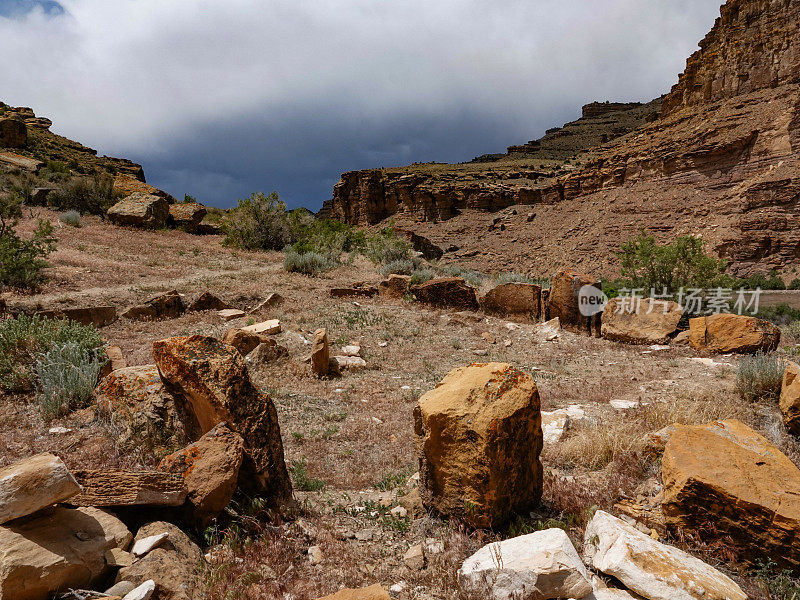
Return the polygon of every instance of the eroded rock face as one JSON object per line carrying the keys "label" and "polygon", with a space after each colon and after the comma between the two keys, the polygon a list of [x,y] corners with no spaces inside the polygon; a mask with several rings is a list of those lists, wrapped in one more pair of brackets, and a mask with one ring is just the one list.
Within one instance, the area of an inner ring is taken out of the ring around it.
{"label": "eroded rock face", "polygon": [[603,511],[597,511],[585,530],[584,545],[584,558],[589,565],[601,572],[616,578],[632,591],[649,600],[746,600],[747,596],[731,579],[704,562],[676,548],[659,542],[619,519]]}
{"label": "eroded rock face", "polygon": [[26,124],[18,119],[0,118],[0,147],[13,148],[23,148],[27,146],[28,138],[28,134]]}
{"label": "eroded rock face", "polygon": [[221,423],[208,432],[199,440],[183,449],[164,458],[159,465],[160,470],[181,475],[188,491],[188,499],[192,506],[194,519],[203,527],[219,514],[229,503],[236,488],[239,472],[243,458],[244,442],[240,435],[230,430],[225,424]]}
{"label": "eroded rock face", "polygon": [[183,203],[177,203],[169,205],[169,218],[171,223],[177,228],[183,229],[190,233],[195,233],[198,227],[207,213],[206,207],[198,203]]}
{"label": "eroded rock face", "polygon": [[562,270],[552,277],[549,298],[549,319],[559,318],[562,328],[575,332],[598,336],[600,335],[600,314],[589,317],[582,315],[579,304],[579,291],[586,286],[593,286],[600,288],[600,281],[594,276],[579,273],[573,270]]}
{"label": "eroded rock face", "polygon": [[699,528],[711,523],[717,536],[731,538],[742,559],[754,563],[758,560],[769,558],[783,567],[798,570],[800,563],[800,470],[770,442],[739,421],[727,421],[695,426],[677,426],[667,443],[662,462],[664,489],[663,511],[668,525],[673,528]]}
{"label": "eroded rock face", "polygon": [[411,276],[392,274],[384,281],[378,285],[378,292],[381,297],[393,299],[401,299],[409,293],[411,285]]}
{"label": "eroded rock face", "polygon": [[106,551],[116,548],[126,549],[130,543],[132,535],[121,521],[109,513],[95,508],[83,508],[75,509],[56,507],[37,516],[0,526],[0,596],[5,600],[48,600],[53,592],[90,587],[103,577],[108,571],[105,558]]}
{"label": "eroded rock face", "polygon": [[470,287],[462,278],[452,277],[435,279],[411,287],[411,292],[419,302],[441,308],[453,308],[461,310],[477,310],[479,306],[474,288]]}
{"label": "eroded rock face", "polygon": [[153,471],[95,470],[75,470],[75,477],[83,489],[81,493],[71,498],[69,503],[79,506],[110,507],[115,506],[180,506],[186,501],[187,490],[182,478],[176,474]]}
{"label": "eroded rock face", "polygon": [[32,514],[41,509],[73,497],[82,490],[61,459],[52,454],[40,454],[0,469],[0,524]]}
{"label": "eroded rock face", "polygon": [[107,212],[110,221],[115,225],[154,229],[165,227],[170,214],[169,204],[163,197],[137,192],[127,197],[110,208]]}
{"label": "eroded rock face", "polygon": [[155,297],[149,300],[144,304],[131,307],[125,310],[121,316],[129,319],[141,321],[176,318],[183,314],[186,309],[181,296],[176,290],[173,290]]}
{"label": "eroded rock face", "polygon": [[769,321],[749,316],[744,316],[729,314],[717,314],[706,317],[693,318],[689,320],[690,330],[690,346],[697,351],[713,353],[754,353],[758,351],[769,352],[776,350],[780,340],[780,329]]}
{"label": "eroded rock face", "polygon": [[487,545],[465,561],[458,572],[459,585],[464,594],[495,600],[546,600],[560,598],[584,598],[592,592],[589,574],[566,533],[560,529],[549,529]]}
{"label": "eroded rock face", "polygon": [[443,515],[459,518],[476,527],[495,527],[505,522],[517,511],[523,511],[538,503],[542,489],[542,467],[539,457],[542,447],[542,437],[539,395],[534,379],[505,363],[474,364],[457,369],[448,374],[438,386],[423,396],[414,410],[416,445],[420,467],[421,493],[425,506]]}
{"label": "eroded rock face", "polygon": [[496,287],[487,293],[481,301],[481,308],[488,313],[512,316],[535,320],[539,319],[541,315],[541,286],[533,284],[517,283],[508,283]]}
{"label": "eroded rock face", "polygon": [[795,435],[800,435],[800,378],[800,366],[793,362],[788,361],[786,364],[782,385],[780,400],[780,408],[783,416],[784,422],[788,429]]}
{"label": "eroded rock face", "polygon": [[677,330],[683,311],[682,307],[675,302],[655,300],[648,298],[641,299],[634,307],[631,301],[618,298],[613,298],[607,303],[601,318],[602,325],[601,330],[603,338],[624,343],[635,344],[666,344]]}
{"label": "eroded rock face", "polygon": [[289,502],[291,497],[291,484],[284,460],[284,454],[275,406],[268,395],[259,391],[251,382],[244,357],[232,347],[214,338],[203,336],[191,336],[165,339],[154,343],[153,354],[162,377],[174,391],[186,399],[203,432],[207,432],[223,421],[244,439],[246,454],[239,483],[247,490],[264,495],[278,505]]}

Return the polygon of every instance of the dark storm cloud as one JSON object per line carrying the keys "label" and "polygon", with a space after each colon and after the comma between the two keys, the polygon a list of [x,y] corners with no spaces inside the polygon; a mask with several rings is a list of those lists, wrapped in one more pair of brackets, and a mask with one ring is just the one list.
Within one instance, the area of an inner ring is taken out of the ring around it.
{"label": "dark storm cloud", "polygon": [[276,190],[291,204],[319,208],[342,171],[423,161],[462,161],[540,136],[545,129],[578,117],[581,104],[594,100],[649,100],[668,90],[718,13],[719,0],[507,0],[492,3],[473,0],[407,1],[343,0],[229,0],[224,3],[208,0],[63,0],[64,13],[26,4],[25,11],[3,12],[4,0],[0,0],[0,51],[18,58],[2,67],[2,99],[12,104],[29,105],[56,122],[53,130],[98,148],[101,152],[128,157],[143,163],[150,181],[179,197],[188,192],[205,202],[225,206],[255,190]]}

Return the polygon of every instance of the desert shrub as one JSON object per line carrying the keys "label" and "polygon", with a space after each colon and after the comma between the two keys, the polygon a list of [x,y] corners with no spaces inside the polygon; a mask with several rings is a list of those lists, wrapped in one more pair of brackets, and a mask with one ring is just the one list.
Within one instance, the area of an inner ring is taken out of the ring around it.
{"label": "desert shrub", "polygon": [[56,210],[65,211],[76,211],[82,214],[93,214],[103,217],[108,209],[120,199],[121,194],[114,190],[113,179],[110,175],[102,174],[91,177],[77,177],[69,181],[60,189],[49,193],[47,201],[49,206]]}
{"label": "desert shrub", "polygon": [[388,228],[367,238],[364,253],[374,264],[387,264],[400,261],[410,260],[412,246],[405,237],[398,236],[393,228]]}
{"label": "desert shrub", "polygon": [[435,273],[429,269],[417,269],[411,274],[411,278],[410,285],[416,285],[421,284],[431,280],[435,277]]}
{"label": "desert shrub", "polygon": [[654,236],[649,236],[643,230],[638,237],[623,243],[618,255],[620,260],[622,277],[627,287],[635,288],[677,291],[680,287],[711,288],[722,276],[727,263],[705,253],[704,243],[701,238],[693,236],[680,236],[671,243],[662,245],[657,244]]}
{"label": "desert shrub", "polygon": [[768,558],[765,563],[761,558],[756,563],[757,567],[754,573],[755,577],[768,589],[770,598],[774,600],[797,600],[800,596],[800,578],[798,578],[789,570],[783,570],[779,569],[777,564]]}
{"label": "desert shrub", "polygon": [[772,402],[777,400],[780,394],[785,365],[784,361],[776,357],[760,353],[750,356],[745,356],[740,359],[736,374],[736,389],[740,397],[744,400],[751,403],[758,402]]}
{"label": "desert shrub", "polygon": [[298,253],[311,252],[339,255],[344,252],[363,251],[366,245],[367,239],[366,233],[362,230],[337,220],[323,219],[318,219],[304,208],[287,213],[293,247]]}
{"label": "desert shrub", "polygon": [[35,369],[38,379],[39,395],[43,416],[48,420],[89,405],[102,365],[95,352],[88,351],[72,340],[63,344],[55,344],[38,358]]}
{"label": "desert shrub", "polygon": [[315,252],[311,252],[299,253],[290,247],[286,251],[284,257],[284,269],[288,272],[293,272],[307,275],[314,276],[332,269],[338,267],[338,261],[332,255],[325,255]]}
{"label": "desert shrub", "polygon": [[48,351],[55,346],[73,343],[91,355],[99,362],[105,361],[104,343],[98,331],[93,327],[83,325],[74,321],[46,319],[37,315],[31,316],[24,315],[0,321],[0,388],[9,391],[20,391],[29,389],[33,386],[35,374],[33,368],[39,355]]}
{"label": "desert shrub", "polygon": [[784,326],[795,322],[800,321],[800,309],[791,308],[786,302],[778,305],[765,307],[760,308],[756,316],[759,318],[767,320],[779,326]]}
{"label": "desert shrub", "polygon": [[483,284],[483,280],[487,277],[485,274],[475,271],[464,269],[456,265],[446,265],[438,268],[442,275],[454,277],[459,277],[465,280],[470,285],[474,287],[479,287]]}
{"label": "desert shrub", "polygon": [[81,215],[78,211],[74,210],[70,210],[63,213],[59,216],[59,220],[64,223],[71,226],[76,227],[80,227],[81,223]]}
{"label": "desert shrub", "polygon": [[224,244],[250,250],[280,250],[291,243],[291,232],[287,217],[285,204],[279,200],[276,192],[266,195],[260,192],[252,194],[249,198],[238,201],[237,207],[230,210],[222,220],[222,228],[225,235]]}
{"label": "desert shrub", "polygon": [[384,265],[381,269],[381,273],[385,276],[392,274],[405,275],[412,275],[416,268],[415,262],[407,258],[390,262]]}
{"label": "desert shrub", "polygon": [[800,290],[800,278],[794,278],[787,287],[787,289],[792,290]]}
{"label": "desert shrub", "polygon": [[21,214],[21,200],[17,195],[0,196],[0,291],[4,288],[35,289],[46,279],[43,270],[49,266],[45,259],[55,248],[52,225],[47,221],[39,220],[38,227],[30,239],[24,240],[17,235],[15,229]]}
{"label": "desert shrub", "polygon": [[70,171],[68,165],[62,162],[53,160],[46,160],[44,168],[53,173],[57,173],[68,174]]}
{"label": "desert shrub", "polygon": [[311,477],[307,471],[307,462],[304,456],[303,458],[292,461],[290,469],[291,475],[296,489],[309,492],[318,491],[324,488],[326,484],[324,480]]}

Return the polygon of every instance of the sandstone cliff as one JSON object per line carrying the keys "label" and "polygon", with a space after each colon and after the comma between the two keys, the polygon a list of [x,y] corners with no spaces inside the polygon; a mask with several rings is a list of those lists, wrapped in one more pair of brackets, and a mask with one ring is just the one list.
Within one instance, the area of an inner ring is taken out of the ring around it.
{"label": "sandstone cliff", "polygon": [[[800,219],[797,215],[800,197],[800,11],[800,0],[730,0],[698,51],[688,60],[686,71],[663,103],[663,115],[597,147],[575,146],[575,153],[560,162],[511,153],[488,163],[417,166],[344,173],[325,211],[350,223],[376,223],[391,217],[446,247],[457,248],[449,257],[473,260],[475,268],[521,270],[541,275],[574,264],[613,273],[618,245],[644,227],[665,240],[686,233],[701,234],[718,254],[729,259],[733,273],[742,274],[776,268],[788,273],[800,264]],[[485,213],[509,209],[499,216]],[[527,205],[531,208],[511,209],[512,205]],[[588,118],[599,118],[590,108]],[[507,227],[496,227],[499,218]]]}

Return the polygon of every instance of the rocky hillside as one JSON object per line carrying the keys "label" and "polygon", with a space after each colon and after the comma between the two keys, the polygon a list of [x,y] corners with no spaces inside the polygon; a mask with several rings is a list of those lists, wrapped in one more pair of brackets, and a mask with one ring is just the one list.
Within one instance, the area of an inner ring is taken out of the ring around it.
{"label": "rocky hillside", "polygon": [[[493,162],[462,165],[426,165],[345,173],[325,211],[351,223],[377,223],[390,217],[456,252],[452,258],[470,258],[477,269],[515,268],[539,275],[579,263],[589,268],[613,275],[618,245],[645,228],[664,239],[687,233],[701,234],[718,254],[730,260],[733,274],[779,269],[788,277],[800,266],[800,244],[795,213],[800,194],[798,173],[800,144],[800,46],[797,31],[800,21],[800,1],[731,0],[724,6],[714,28],[701,43],[701,49],[688,60],[686,72],[663,102],[662,116],[604,144],[587,148],[576,143],[576,153],[563,159],[552,153],[549,161],[512,147],[508,155]],[[548,143],[547,136],[539,143],[521,147],[534,152]],[[499,216],[485,213],[509,209]]]}

